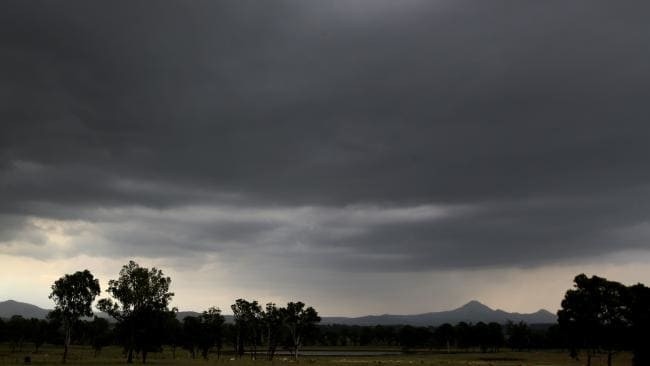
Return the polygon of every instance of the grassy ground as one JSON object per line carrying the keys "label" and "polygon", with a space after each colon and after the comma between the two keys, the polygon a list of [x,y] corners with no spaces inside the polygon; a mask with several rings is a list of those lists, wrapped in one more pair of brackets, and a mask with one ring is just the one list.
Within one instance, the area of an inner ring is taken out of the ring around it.
{"label": "grassy ground", "polygon": [[[544,365],[571,366],[586,365],[586,359],[582,357],[580,361],[573,360],[563,351],[502,352],[485,354],[476,352],[454,353],[430,352],[423,351],[405,354],[385,356],[330,356],[322,357],[304,356],[297,363],[313,366],[468,366],[540,366]],[[246,366],[282,366],[296,363],[289,357],[281,355],[272,362],[261,360],[251,360],[249,356],[237,361],[229,353],[217,360],[215,354],[207,361],[199,358],[191,359],[186,351],[177,348],[175,360],[170,349],[165,349],[164,353],[150,353],[147,364],[158,365],[178,365],[201,366],[217,365]],[[30,344],[25,346],[22,351],[11,352],[9,345],[0,345],[0,365],[15,365],[24,364],[24,356],[30,356],[32,365],[61,365],[62,348],[45,345],[35,354]],[[125,360],[119,347],[106,347],[98,357],[94,357],[94,352],[88,347],[74,346],[70,351],[68,365],[125,365]],[[631,364],[629,354],[619,354],[614,357],[614,366],[626,366]],[[592,360],[592,366],[606,365],[606,360],[604,357]],[[345,348],[352,351],[356,348]],[[134,364],[140,363],[138,358]]]}

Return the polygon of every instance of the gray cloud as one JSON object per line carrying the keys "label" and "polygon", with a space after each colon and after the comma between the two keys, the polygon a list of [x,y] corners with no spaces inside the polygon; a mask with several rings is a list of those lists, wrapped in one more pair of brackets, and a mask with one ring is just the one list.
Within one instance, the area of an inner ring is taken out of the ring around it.
{"label": "gray cloud", "polygon": [[1,241],[42,245],[48,242],[29,223],[35,218],[89,224],[85,236],[74,230],[75,245],[38,255],[69,255],[80,252],[100,255],[181,256],[211,253],[234,257],[268,255],[281,261],[363,271],[530,265],[584,258],[629,249],[648,249],[643,227],[650,217],[648,95],[650,80],[650,33],[640,5],[587,2],[399,2],[353,1],[311,4],[295,1],[267,3],[137,2],[9,4],[0,16],[0,201],[0,235]]}

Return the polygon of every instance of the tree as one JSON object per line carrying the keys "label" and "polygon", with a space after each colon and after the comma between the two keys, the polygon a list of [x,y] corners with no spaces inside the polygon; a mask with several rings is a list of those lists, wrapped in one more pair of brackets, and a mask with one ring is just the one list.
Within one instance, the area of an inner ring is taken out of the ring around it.
{"label": "tree", "polygon": [[111,341],[112,335],[110,331],[110,325],[107,319],[95,316],[93,320],[87,324],[91,344],[93,348],[94,352],[94,356],[97,357],[101,351],[103,347],[109,345]]}
{"label": "tree", "polygon": [[167,318],[165,324],[165,332],[164,330],[165,338],[165,344],[172,346],[172,355],[173,359],[176,359],[176,349],[180,344],[182,347],[183,337],[183,330],[181,322],[177,319],[176,314],[171,313]]}
{"label": "tree", "polygon": [[0,343],[4,343],[6,341],[7,337],[7,330],[6,325],[3,319],[1,317],[0,320]]}
{"label": "tree", "polygon": [[454,329],[452,325],[448,323],[444,323],[434,330],[434,338],[438,344],[446,348],[447,353],[450,353],[452,343],[454,339]]}
{"label": "tree", "polygon": [[183,319],[183,347],[189,352],[192,359],[196,358],[196,354],[201,340],[202,335],[201,322],[199,317],[192,316],[188,316]]}
{"label": "tree", "polygon": [[415,348],[420,345],[422,341],[421,336],[419,329],[410,325],[406,325],[400,329],[399,334],[399,341],[402,349],[407,350]]}
{"label": "tree", "polygon": [[244,349],[246,342],[253,346],[252,358],[256,358],[256,347],[258,343],[260,325],[262,314],[261,308],[257,301],[250,302],[243,299],[237,299],[235,303],[231,307],[235,323],[236,338],[235,343],[236,352],[237,356],[241,358],[245,352]]}
{"label": "tree", "polygon": [[199,316],[203,330],[202,332],[203,338],[201,344],[202,355],[204,359],[208,358],[209,350],[213,347],[217,347],[217,358],[219,359],[221,353],[223,333],[222,330],[225,319],[218,307],[211,307]]}
{"label": "tree", "polygon": [[142,362],[146,363],[147,352],[159,350],[164,339],[164,332],[167,319],[176,309],[169,309],[169,304],[174,294],[169,289],[171,282],[170,277],[165,277],[162,271],[154,267],[150,269],[142,267],[131,260],[127,265],[123,266],[119,274],[119,278],[115,280],[110,280],[107,292],[112,296],[114,300],[106,298],[99,301],[98,306],[99,310],[104,311],[117,320],[120,330],[121,338],[127,352],[127,363],[133,363],[133,353],[136,349],[142,353]]}
{"label": "tree", "polygon": [[633,364],[636,366],[646,365],[650,364],[650,337],[647,335],[650,330],[650,289],[642,284],[636,284],[628,288],[626,299],[628,306],[628,311],[627,316],[630,323],[630,333],[629,337],[633,353]]}
{"label": "tree", "polygon": [[51,288],[52,292],[48,297],[55,302],[55,307],[54,311],[58,313],[63,323],[65,336],[64,345],[63,362],[66,363],[71,337],[71,331],[74,323],[78,322],[80,317],[93,315],[91,306],[95,298],[100,292],[100,288],[99,281],[87,270],[82,271],[78,271],[73,274],[67,274],[55,281]]}
{"label": "tree", "polygon": [[25,341],[28,336],[28,321],[19,315],[13,315],[6,324],[6,327],[11,347],[11,351],[12,353],[16,351],[16,347],[20,352],[22,349],[22,347]]}
{"label": "tree", "polygon": [[298,353],[305,340],[309,337],[313,335],[316,329],[316,324],[320,322],[321,319],[316,311],[313,307],[305,307],[305,304],[301,302],[289,302],[284,310],[284,322],[289,334],[289,338],[290,342],[289,346],[295,359],[298,359]]}
{"label": "tree", "polygon": [[48,334],[48,321],[41,319],[31,318],[29,325],[29,337],[34,345],[35,349],[35,353],[39,353],[39,348],[44,344],[47,338]]}
{"label": "tree", "polygon": [[506,331],[508,338],[508,344],[511,349],[515,349],[519,351],[531,348],[531,330],[525,322],[521,321],[517,323],[511,322],[513,321],[508,321],[506,325]]}
{"label": "tree", "polygon": [[211,307],[200,315],[196,317],[188,316],[183,319],[183,347],[189,351],[192,358],[196,357],[197,350],[200,350],[202,357],[207,360],[210,351],[213,347],[217,347],[217,357],[220,357],[222,345],[222,329],[225,319],[219,308]]}
{"label": "tree", "polygon": [[277,346],[282,336],[283,325],[284,321],[283,316],[283,312],[273,303],[267,303],[265,310],[262,315],[262,320],[266,331],[267,353],[267,358],[269,361],[273,360]]}
{"label": "tree", "polygon": [[625,297],[626,287],[617,282],[609,281],[603,278],[595,276],[590,278],[582,273],[574,278],[574,288],[567,291],[561,304],[562,308],[558,313],[558,321],[560,326],[569,336],[571,355],[577,357],[579,349],[585,349],[587,353],[587,366],[591,365],[591,357],[600,350],[605,350],[608,358],[608,365],[611,366],[613,353],[622,346],[620,343],[626,331],[626,321],[625,316],[626,310]]}
{"label": "tree", "polygon": [[472,325],[465,322],[459,322],[454,328],[454,333],[456,337],[458,347],[464,349],[471,347],[474,343],[473,335],[472,330]]}

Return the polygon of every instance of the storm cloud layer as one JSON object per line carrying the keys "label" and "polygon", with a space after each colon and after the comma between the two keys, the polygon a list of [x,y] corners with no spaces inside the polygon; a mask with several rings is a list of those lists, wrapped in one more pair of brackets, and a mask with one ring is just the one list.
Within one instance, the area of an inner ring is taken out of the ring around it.
{"label": "storm cloud layer", "polygon": [[200,2],[6,2],[0,20],[0,253],[42,259],[80,255],[108,257],[194,258],[301,266],[343,272],[396,272],[495,267],[525,267],[577,261],[621,252],[650,250],[650,107],[650,28],[643,3],[532,1],[351,1]]}

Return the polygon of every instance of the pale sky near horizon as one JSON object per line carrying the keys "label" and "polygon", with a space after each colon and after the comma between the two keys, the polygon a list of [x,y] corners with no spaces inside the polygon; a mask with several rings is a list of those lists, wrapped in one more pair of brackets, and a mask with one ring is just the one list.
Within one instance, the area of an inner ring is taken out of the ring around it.
{"label": "pale sky near horizon", "polygon": [[541,308],[556,311],[574,276],[584,272],[629,284],[650,282],[650,107],[650,25],[645,18],[650,6],[644,2],[407,0],[275,1],[105,1],[27,2],[10,0],[0,14],[0,300],[13,299],[51,308],[47,295],[52,282],[65,273],[88,268],[106,285],[131,258],[146,267],[157,266],[173,278],[174,304],[182,310],[201,310],[214,305],[226,310],[239,297],[267,302],[306,301],[324,315],[409,314],[452,309],[473,299],[507,311],[532,312]]}

